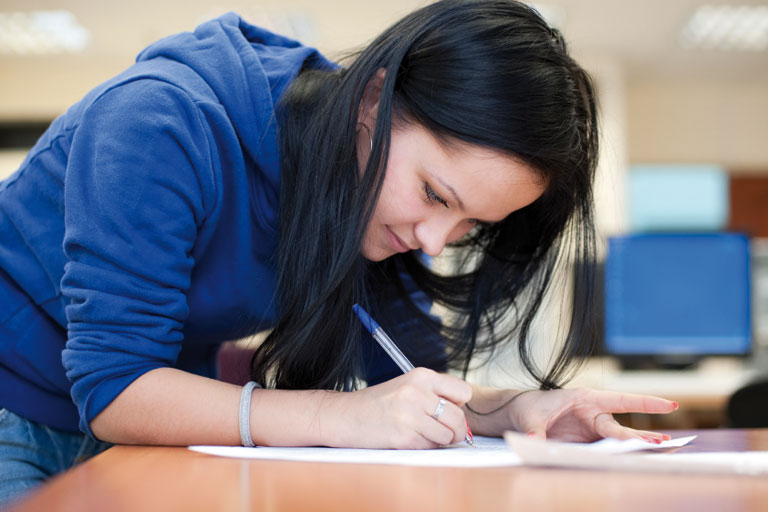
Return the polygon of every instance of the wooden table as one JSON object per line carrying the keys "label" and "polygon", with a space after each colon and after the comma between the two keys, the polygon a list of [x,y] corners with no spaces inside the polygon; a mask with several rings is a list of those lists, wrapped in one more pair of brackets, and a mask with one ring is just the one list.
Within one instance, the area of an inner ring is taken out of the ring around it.
{"label": "wooden table", "polygon": [[[726,511],[768,511],[768,477],[716,475],[705,476],[528,468],[521,467],[470,469],[315,463],[229,459],[194,453],[183,448],[118,446],[54,479],[16,506],[14,512],[39,511],[252,511],[441,511],[604,511],[665,510]],[[710,430],[669,432],[675,437],[696,433],[700,437],[682,451],[735,451],[768,450],[768,429],[754,430]]]}

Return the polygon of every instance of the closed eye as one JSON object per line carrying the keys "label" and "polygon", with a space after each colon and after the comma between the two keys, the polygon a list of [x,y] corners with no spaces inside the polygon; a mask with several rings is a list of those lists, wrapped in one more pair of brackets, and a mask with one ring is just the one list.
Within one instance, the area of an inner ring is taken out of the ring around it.
{"label": "closed eye", "polygon": [[427,182],[424,182],[424,190],[426,198],[427,203],[431,204],[438,203],[444,206],[445,208],[449,207],[447,202],[439,195],[432,188]]}

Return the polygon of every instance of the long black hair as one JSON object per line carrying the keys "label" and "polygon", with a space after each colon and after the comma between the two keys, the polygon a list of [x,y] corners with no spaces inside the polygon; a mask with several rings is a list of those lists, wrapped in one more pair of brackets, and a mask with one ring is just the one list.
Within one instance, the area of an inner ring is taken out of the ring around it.
{"label": "long black hair", "polygon": [[[527,335],[560,261],[590,261],[595,251],[591,190],[598,154],[597,117],[592,83],[583,69],[569,56],[562,35],[525,4],[509,0],[444,0],[417,10],[389,28],[356,56],[350,66],[333,71],[304,70],[283,96],[278,112],[278,129],[283,165],[280,204],[277,295],[280,320],[253,356],[252,377],[263,384],[289,389],[341,389],[361,374],[360,326],[351,312],[352,304],[380,305],[382,282],[409,301],[399,274],[406,271],[422,291],[449,312],[438,327],[427,313],[414,306],[413,315],[423,325],[442,332],[447,364],[466,373],[473,355],[490,354],[496,346],[516,338],[521,362],[542,388],[558,387],[574,355],[586,353],[593,342],[592,285],[590,273],[576,275],[571,328],[557,357],[546,371],[539,370],[532,357]],[[384,178],[393,123],[418,123],[443,141],[456,140],[489,148],[522,161],[545,179],[548,187],[540,198],[497,223],[478,226],[453,246],[460,256],[450,276],[436,273],[414,253],[399,254],[374,265],[360,255],[363,238]],[[357,118],[366,85],[381,67],[387,70],[381,89],[370,157],[363,170],[358,167],[356,148]]]}

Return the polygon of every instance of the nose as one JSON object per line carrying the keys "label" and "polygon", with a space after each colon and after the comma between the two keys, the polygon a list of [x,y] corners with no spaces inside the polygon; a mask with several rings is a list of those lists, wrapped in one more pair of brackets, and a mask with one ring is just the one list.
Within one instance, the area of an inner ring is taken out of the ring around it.
{"label": "nose", "polygon": [[443,250],[446,244],[457,241],[472,229],[472,225],[468,222],[464,220],[457,222],[455,220],[437,219],[433,218],[416,224],[414,230],[415,237],[422,251],[429,256],[438,256]]}

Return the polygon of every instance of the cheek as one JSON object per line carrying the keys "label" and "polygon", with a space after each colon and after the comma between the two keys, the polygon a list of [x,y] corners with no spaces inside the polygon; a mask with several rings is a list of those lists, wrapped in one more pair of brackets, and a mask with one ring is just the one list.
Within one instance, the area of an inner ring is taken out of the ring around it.
{"label": "cheek", "polygon": [[383,225],[374,219],[372,219],[367,228],[364,236],[361,251],[364,258],[373,261],[378,261],[387,256],[382,240],[384,240],[385,235]]}
{"label": "cheek", "polygon": [[457,241],[463,237],[473,229],[474,226],[475,225],[465,221],[463,221],[454,229],[449,238],[449,243]]}
{"label": "cheek", "polygon": [[382,224],[395,225],[406,223],[412,219],[422,205],[418,197],[413,191],[414,185],[393,179],[385,179],[374,213],[374,217]]}

